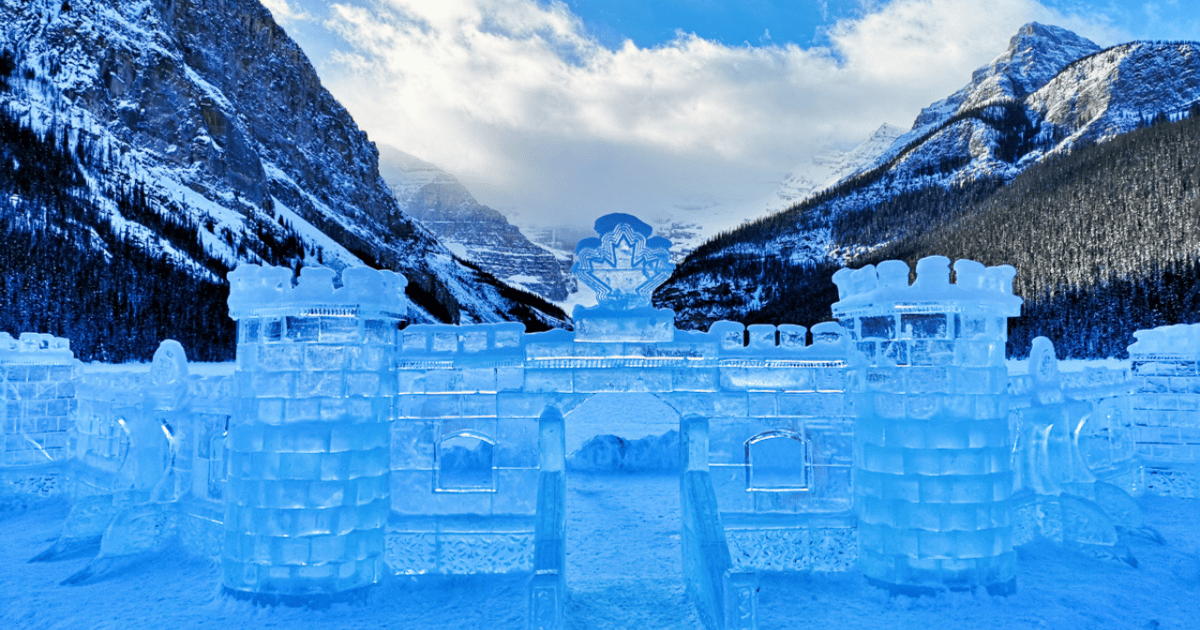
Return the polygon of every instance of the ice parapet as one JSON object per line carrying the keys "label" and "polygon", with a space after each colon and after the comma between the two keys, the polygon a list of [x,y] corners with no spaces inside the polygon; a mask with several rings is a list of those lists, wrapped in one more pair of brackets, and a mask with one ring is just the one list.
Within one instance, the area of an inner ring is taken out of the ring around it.
{"label": "ice parapet", "polygon": [[1132,412],[1138,424],[1134,429],[1136,451],[1144,466],[1145,485],[1149,491],[1158,494],[1192,497],[1200,496],[1200,408],[1200,324],[1179,324],[1134,332],[1136,342],[1128,347],[1132,365],[1132,375],[1136,386]]}
{"label": "ice parapet", "polygon": [[1131,357],[1144,357],[1154,355],[1169,355],[1182,359],[1186,357],[1194,361],[1200,358],[1200,324],[1177,324],[1146,330],[1139,330],[1134,333],[1135,343],[1128,347],[1128,351]]}
{"label": "ice parapet", "polygon": [[401,320],[407,315],[407,302],[403,291],[408,282],[403,276],[387,270],[380,271],[364,267],[348,267],[341,272],[340,286],[336,286],[337,272],[332,269],[317,267],[304,267],[293,285],[292,271],[288,268],[242,264],[229,273],[230,289],[229,305],[230,317],[239,320],[258,315],[278,314],[284,312],[317,314],[321,313],[387,317]]}
{"label": "ice parapet", "polygon": [[238,321],[238,363],[236,375],[236,409],[228,436],[229,462],[222,557],[225,590],[238,596],[295,601],[344,596],[375,583],[384,575],[384,531],[389,505],[389,414],[395,393],[395,353],[398,343],[397,321],[404,312],[403,279],[391,273],[353,267],[342,272],[342,287],[335,288],[331,269],[304,268],[294,288],[287,269],[246,266],[231,272],[230,316]]}
{"label": "ice parapet", "polygon": [[69,457],[68,440],[75,409],[75,389],[78,379],[76,364],[68,340],[45,334],[23,333],[17,339],[6,333],[0,333],[0,428],[0,468],[36,466],[64,461]]}
{"label": "ice parapet", "polygon": [[853,270],[848,268],[840,270],[833,275],[833,281],[838,287],[840,301],[833,305],[834,315],[839,319],[872,309],[905,311],[920,309],[920,305],[944,304],[950,313],[980,308],[1008,316],[1018,316],[1022,299],[1012,293],[1012,280],[1016,272],[1011,265],[987,267],[975,261],[960,259],[953,264],[957,282],[950,284],[950,260],[942,256],[929,256],[918,261],[914,281],[909,285],[909,266],[902,261],[891,260]]}
{"label": "ice parapet", "polygon": [[895,592],[909,593],[948,588],[985,588],[1005,594],[1015,588],[1016,558],[1012,548],[1011,506],[1012,478],[1004,353],[1007,332],[1005,316],[1019,314],[1020,298],[1011,294],[1012,267],[986,268],[976,262],[960,260],[954,265],[959,282],[949,283],[950,265],[945,257],[928,257],[918,262],[915,282],[908,284],[908,265],[888,260],[877,267],[839,271],[834,277],[841,299],[832,309],[857,346],[860,371],[853,380],[857,417],[854,439],[854,502],[858,519],[859,569],[871,580]]}

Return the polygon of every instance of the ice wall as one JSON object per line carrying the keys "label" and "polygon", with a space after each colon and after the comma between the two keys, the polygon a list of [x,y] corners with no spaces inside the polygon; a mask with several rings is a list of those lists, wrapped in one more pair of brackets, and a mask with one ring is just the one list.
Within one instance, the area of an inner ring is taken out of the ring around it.
{"label": "ice wall", "polygon": [[406,315],[403,278],[391,272],[352,267],[342,271],[341,286],[336,287],[334,270],[305,267],[294,287],[289,269],[244,265],[230,273],[230,316],[238,322],[237,368],[235,375],[236,406],[228,437],[229,474],[226,488],[222,561],[224,588],[235,596],[296,604],[348,597],[377,582],[384,573],[384,529],[389,509],[389,419],[396,385],[394,367],[399,321]]}
{"label": "ice wall", "polygon": [[950,283],[950,260],[936,255],[918,261],[915,281],[909,284],[909,265],[895,260],[856,270],[840,270],[834,277],[841,300],[833,305],[834,314],[848,330],[860,353],[861,369],[855,379],[857,425],[854,440],[854,495],[859,524],[859,568],[869,579],[895,592],[925,592],[944,588],[969,589],[984,587],[1003,594],[1015,588],[1016,558],[1012,549],[1011,500],[1013,478],[1006,392],[1007,376],[1005,365],[1006,317],[1018,315],[1021,299],[1012,294],[1011,281],[1016,271],[1009,266],[987,268],[969,259],[955,262],[956,282]]}
{"label": "ice wall", "polygon": [[1136,342],[1128,348],[1132,364],[1132,371],[1137,387],[1133,400],[1132,414],[1136,420],[1134,439],[1137,452],[1142,461],[1145,490],[1154,494],[1193,497],[1200,496],[1200,324],[1179,324],[1134,332]]}
{"label": "ice wall", "polygon": [[0,468],[9,469],[33,467],[64,462],[70,455],[68,442],[76,405],[75,390],[78,380],[78,370],[68,340],[44,334],[23,333],[16,339],[7,333],[0,333],[0,386],[3,399],[0,408],[0,426],[3,442],[0,453]]}
{"label": "ice wall", "polygon": [[856,544],[851,485],[852,449],[855,418],[846,396],[851,343],[843,327],[833,321],[813,325],[811,344],[807,343],[808,331],[801,325],[748,325],[726,321],[714,323],[707,335],[719,348],[712,381],[720,386],[720,405],[713,411],[708,439],[708,466],[735,569],[742,571],[841,571],[853,567]]}
{"label": "ice wall", "polygon": [[524,329],[521,323],[465,325],[413,325],[402,330],[397,369],[398,397],[392,424],[391,485],[393,513],[387,536],[387,560],[392,571],[402,574],[460,574],[529,571],[532,567],[539,478],[538,418],[546,406],[511,404],[511,398],[522,398],[521,403],[548,402],[516,395],[524,384],[526,351]]}

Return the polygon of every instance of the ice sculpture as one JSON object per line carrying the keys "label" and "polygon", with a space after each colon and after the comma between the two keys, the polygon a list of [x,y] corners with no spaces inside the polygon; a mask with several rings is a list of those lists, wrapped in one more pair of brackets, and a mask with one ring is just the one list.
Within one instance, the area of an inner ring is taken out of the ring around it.
{"label": "ice sculpture", "polygon": [[394,369],[398,321],[407,315],[403,278],[391,272],[354,267],[343,270],[340,287],[335,287],[333,269],[304,267],[295,286],[288,269],[242,265],[230,274],[230,316],[238,322],[236,389],[237,407],[228,435],[229,471],[225,500],[222,564],[224,591],[240,597],[289,603],[313,603],[356,596],[384,575],[384,530],[389,508],[389,417],[396,386]]}
{"label": "ice sculpture", "polygon": [[76,448],[72,471],[72,492],[75,502],[57,541],[32,560],[47,560],[99,550],[87,566],[64,580],[64,584],[82,584],[100,580],[179,539],[191,550],[211,557],[220,552],[215,540],[219,519],[213,506],[198,506],[184,502],[194,487],[193,402],[198,396],[190,389],[195,380],[189,377],[186,354],[180,344],[168,339],[161,343],[147,372],[138,367],[85,373],[75,389],[78,411],[75,423]]}
{"label": "ice sculpture", "polygon": [[1105,555],[1136,564],[1128,550],[1117,545],[1117,526],[1133,531],[1143,528],[1141,513],[1135,501],[1119,487],[1098,480],[1086,463],[1079,445],[1080,436],[1094,409],[1093,403],[1073,398],[1064,386],[1053,344],[1046,337],[1034,338],[1029,359],[1029,375],[1020,388],[1012,386],[1016,440],[1014,448],[1014,544],[1022,544],[1040,536],[1060,543],[1109,548]]}
{"label": "ice sculpture", "polygon": [[1029,360],[1029,368],[1033,385],[1029,394],[1032,399],[1032,406],[1014,411],[1017,421],[1017,447],[1014,452],[1014,490],[1018,492],[1025,489],[1041,495],[1059,495],[1065,487],[1094,483],[1096,479],[1083,460],[1078,444],[1079,433],[1092,410],[1091,404],[1067,398],[1064,394],[1053,344],[1046,337],[1036,337],[1033,342]]}
{"label": "ice sculpture", "polygon": [[844,269],[833,275],[841,300],[833,305],[833,314],[848,330],[863,358],[854,388],[858,397],[854,449],[854,498],[858,519],[859,567],[868,579],[894,592],[911,593],[984,587],[991,593],[1009,593],[1015,589],[1016,557],[1012,549],[1011,502],[1012,478],[1004,354],[1007,330],[1005,317],[1018,315],[1021,299],[1012,294],[1013,267],[987,267],[968,259],[955,262],[956,282],[950,283],[950,260],[935,255],[918,261],[915,281],[909,285],[909,265],[897,260],[855,270]]}
{"label": "ice sculpture", "polygon": [[670,261],[670,241],[662,237],[651,237],[652,228],[632,215],[613,213],[602,217],[595,222],[595,230],[603,236],[583,239],[576,246],[576,262],[572,268],[577,278],[596,291],[600,304],[614,308],[635,308],[649,306],[653,291],[669,278],[674,266]]}
{"label": "ice sculpture", "polygon": [[1132,411],[1137,423],[1134,438],[1136,451],[1142,461],[1145,489],[1154,494],[1200,498],[1200,324],[1179,324],[1134,332],[1136,342],[1128,348],[1137,389]]}
{"label": "ice sculpture", "polygon": [[670,241],[662,237],[651,237],[652,227],[632,215],[613,213],[597,219],[595,229],[602,237],[582,239],[576,246],[576,263],[571,267],[577,278],[596,292],[599,303],[596,307],[577,306],[574,313],[576,341],[633,341],[661,342],[674,340],[674,313],[668,309],[654,309],[651,305],[652,292],[669,278],[674,267],[670,261]]}

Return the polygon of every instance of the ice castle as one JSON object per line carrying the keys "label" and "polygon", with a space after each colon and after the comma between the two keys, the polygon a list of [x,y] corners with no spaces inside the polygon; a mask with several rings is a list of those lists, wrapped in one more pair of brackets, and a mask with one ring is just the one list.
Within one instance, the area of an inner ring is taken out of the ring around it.
{"label": "ice castle", "polygon": [[[65,583],[100,580],[131,558],[179,541],[193,553],[219,558],[224,593],[258,602],[315,605],[359,597],[387,575],[528,573],[528,627],[564,628],[568,457],[598,436],[660,436],[676,430],[680,475],[680,538],[687,591],[709,628],[756,628],[756,579],[761,572],[855,571],[892,593],[916,595],[949,589],[1012,593],[1020,581],[1014,546],[1041,536],[1068,545],[1114,546],[1116,527],[1141,525],[1133,495],[1148,492],[1196,496],[1200,338],[1193,326],[1139,332],[1131,369],[1059,373],[1052,345],[1039,339],[1027,375],[1009,375],[1005,362],[1006,318],[1019,314],[1021,300],[1012,293],[1013,268],[935,257],[838,272],[834,321],[811,326],[716,323],[706,332],[677,330],[671,310],[653,308],[651,292],[671,275],[670,243],[633,215],[611,214],[596,222],[598,236],[578,243],[574,273],[597,293],[599,304],[575,309],[575,329],[526,334],[521,324],[408,325],[403,276],[364,268],[291,270],[243,265],[230,274],[230,316],[237,321],[237,361],[233,375],[191,375],[183,347],[164,341],[147,373],[118,369],[85,372],[71,357],[68,341],[44,335],[0,336],[0,367],[5,397],[0,479],[26,493],[70,492],[75,504],[59,539],[35,559],[48,560],[100,544],[95,560]],[[651,395],[675,411],[678,423],[618,417],[602,423],[577,421],[573,412],[599,396]]]}

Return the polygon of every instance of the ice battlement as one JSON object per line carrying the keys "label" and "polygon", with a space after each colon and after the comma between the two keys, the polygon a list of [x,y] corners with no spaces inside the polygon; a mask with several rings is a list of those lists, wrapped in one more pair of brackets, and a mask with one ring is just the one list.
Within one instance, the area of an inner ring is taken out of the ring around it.
{"label": "ice battlement", "polygon": [[382,271],[364,267],[348,267],[341,272],[340,287],[336,281],[338,274],[334,269],[319,267],[304,267],[294,283],[291,270],[284,267],[249,265],[240,265],[229,273],[230,293],[228,302],[231,318],[237,320],[248,317],[292,315],[333,316],[364,316],[381,315],[403,320],[407,313],[407,299],[403,296],[407,280],[402,276],[386,269]]}
{"label": "ice battlement", "polygon": [[0,362],[7,363],[69,364],[75,359],[70,347],[70,340],[40,333],[21,333],[17,339],[5,332],[0,332]]}
{"label": "ice battlement", "polygon": [[910,269],[906,262],[895,260],[882,261],[878,266],[870,265],[854,270],[844,268],[833,275],[833,281],[838,287],[839,301],[833,305],[833,315],[839,319],[884,311],[917,312],[958,312],[966,309],[992,311],[1004,316],[1018,316],[1023,299],[1013,294],[1013,279],[1017,271],[1010,265],[987,267],[975,261],[963,259],[953,262],[956,282],[950,283],[950,260],[943,256],[930,256],[917,261],[915,281],[909,283]]}
{"label": "ice battlement", "polygon": [[1177,325],[1161,326],[1153,329],[1136,331],[1134,335],[1136,342],[1128,347],[1128,351],[1133,361],[1143,361],[1159,357],[1169,360],[1200,360],[1200,324],[1175,324]]}
{"label": "ice battlement", "polygon": [[767,324],[754,324],[747,326],[737,322],[723,320],[711,324],[707,335],[719,343],[721,358],[783,358],[799,360],[818,360],[845,359],[849,354],[850,339],[845,329],[837,322],[824,322],[812,326],[812,344],[808,343],[808,329],[803,326],[788,324],[775,325]]}
{"label": "ice battlement", "polygon": [[459,354],[493,356],[499,354],[519,353],[523,351],[525,327],[520,323],[499,323],[495,324],[455,325],[430,324],[409,326],[401,332],[401,351],[405,358],[428,356],[446,357]]}

